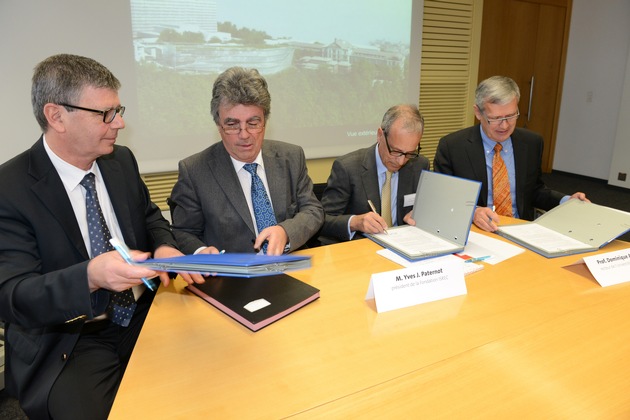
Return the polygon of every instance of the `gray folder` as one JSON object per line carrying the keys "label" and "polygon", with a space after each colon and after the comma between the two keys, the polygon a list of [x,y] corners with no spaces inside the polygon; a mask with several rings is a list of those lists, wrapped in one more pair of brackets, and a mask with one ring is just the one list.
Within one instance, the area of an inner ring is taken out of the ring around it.
{"label": "gray folder", "polygon": [[[571,199],[547,212],[533,222],[526,222],[522,224],[501,226],[497,233],[548,258],[595,251],[630,230],[630,213],[599,205],[575,199]],[[537,227],[542,227],[550,230],[549,235],[538,235],[534,232],[545,233]]]}
{"label": "gray folder", "polygon": [[[463,251],[467,241],[482,183],[475,181],[429,171],[422,171],[417,188],[413,211],[413,217],[417,226],[406,225],[389,228],[386,234],[365,234],[372,240],[412,261]],[[399,222],[406,215],[397,215]]]}

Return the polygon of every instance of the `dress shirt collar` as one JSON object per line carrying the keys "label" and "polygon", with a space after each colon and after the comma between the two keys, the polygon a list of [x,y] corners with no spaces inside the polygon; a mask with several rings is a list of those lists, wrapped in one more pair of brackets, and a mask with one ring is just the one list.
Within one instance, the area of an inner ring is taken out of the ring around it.
{"label": "dress shirt collar", "polygon": [[[230,158],[237,174],[242,169],[247,162],[244,162],[237,160],[230,155]],[[264,165],[262,157],[262,150],[261,150],[254,161],[250,163],[256,163],[261,167],[262,167],[264,172]]]}
{"label": "dress shirt collar", "polygon": [[[480,124],[479,127],[481,134],[484,150],[486,154],[490,154],[490,153],[494,154],[494,148],[497,142],[489,138],[483,130]],[[510,136],[509,138],[501,143],[503,147],[502,151],[506,153],[511,155],[513,153],[512,140]]]}
{"label": "dress shirt collar", "polygon": [[91,172],[94,173],[97,179],[102,179],[98,165],[94,161],[91,168],[87,171],[86,171],[68,163],[54,153],[47,143],[44,134],[43,141],[45,150],[60,177],[65,188],[68,192],[72,191],[79,186],[86,174]]}

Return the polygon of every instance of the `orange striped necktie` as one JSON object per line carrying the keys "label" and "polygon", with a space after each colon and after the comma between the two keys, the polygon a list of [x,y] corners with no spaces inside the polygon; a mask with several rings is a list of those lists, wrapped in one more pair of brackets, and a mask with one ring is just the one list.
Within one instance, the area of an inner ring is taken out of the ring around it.
{"label": "orange striped necktie", "polygon": [[512,202],[508,172],[500,153],[502,149],[501,143],[496,143],[494,149],[495,153],[493,159],[492,178],[493,176],[493,200],[495,208],[495,212],[500,215],[508,216],[512,217]]}

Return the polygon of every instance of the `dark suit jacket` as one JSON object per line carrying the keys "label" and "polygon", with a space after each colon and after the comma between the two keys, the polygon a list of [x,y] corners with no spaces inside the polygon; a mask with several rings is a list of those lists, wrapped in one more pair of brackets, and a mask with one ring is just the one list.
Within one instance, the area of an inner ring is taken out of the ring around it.
{"label": "dark suit jacket", "polygon": [[[356,150],[335,160],[322,197],[322,202],[326,215],[324,225],[320,233],[324,237],[333,238],[340,240],[349,240],[348,229],[348,221],[352,215],[368,213],[371,209],[368,204],[368,200],[372,201],[377,211],[381,212],[381,204],[375,154],[375,145],[368,148]],[[416,193],[418,183],[421,171],[429,169],[429,161],[423,156],[410,160],[400,169],[398,177],[398,187],[396,204],[398,225],[403,224],[402,219],[414,206],[404,206],[404,196]],[[363,238],[361,234],[355,234],[353,238]],[[322,238],[322,242],[326,242],[325,238]]]}
{"label": "dark suit jacket", "polygon": [[[179,178],[172,191],[171,204],[174,232],[183,252],[188,254],[203,246],[214,246],[227,252],[254,252],[253,244],[256,237],[255,221],[252,220],[242,188],[231,160],[222,142],[218,142],[206,149],[179,162]],[[286,231],[292,251],[301,247],[318,231],[323,222],[324,215],[322,207],[313,192],[313,184],[307,172],[304,153],[301,147],[279,141],[263,140],[262,156],[271,199],[277,221]]]}
{"label": "dark suit jacket", "polygon": [[[549,210],[558,205],[564,194],[548,189],[543,182],[541,168],[543,148],[544,143],[542,137],[536,133],[517,127],[511,137],[513,146],[516,178],[516,203],[520,219],[533,220],[535,216],[535,208]],[[479,124],[448,135],[441,139],[438,145],[434,162],[434,171],[482,182],[478,203],[479,206],[487,206],[488,188],[485,154]]]}
{"label": "dark suit jacket", "polygon": [[[29,418],[48,419],[48,395],[67,358],[72,352],[84,322],[104,312],[109,300],[109,291],[100,290],[90,294],[87,279],[88,252],[85,246],[71,205],[61,180],[46,153],[41,138],[32,148],[0,166],[0,319],[5,320],[6,358],[6,388],[9,393],[16,396]],[[97,160],[115,211],[125,241],[131,248],[152,251],[162,244],[177,245],[158,207],[150,201],[148,192],[139,175],[136,162],[131,152],[125,147],[115,146],[114,152]]]}

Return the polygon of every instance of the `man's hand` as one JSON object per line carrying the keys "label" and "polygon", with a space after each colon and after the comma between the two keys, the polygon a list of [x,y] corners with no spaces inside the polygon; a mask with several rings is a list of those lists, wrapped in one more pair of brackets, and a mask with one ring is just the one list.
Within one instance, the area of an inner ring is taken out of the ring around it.
{"label": "man's hand", "polygon": [[[158,272],[148,268],[129,264],[119,255],[117,251],[110,251],[99,255],[89,261],[87,269],[88,283],[91,292],[103,288],[112,291],[119,292],[142,283],[142,277],[151,278],[158,276]],[[149,257],[151,253],[145,253],[138,251],[130,251],[133,259],[141,261]]]}
{"label": "man's hand", "polygon": [[350,227],[351,231],[356,232],[356,231],[361,232],[374,234],[377,233],[383,233],[388,227],[384,219],[378,214],[374,212],[368,212],[368,213],[357,215],[351,218],[350,223]]}
{"label": "man's hand", "polygon": [[[181,256],[185,255],[182,252],[175,248],[171,247],[167,245],[162,245],[155,250],[154,255],[155,258],[168,258]],[[179,273],[180,277],[188,284],[199,283],[204,283],[205,281],[204,277],[198,273]],[[169,276],[167,272],[158,272],[160,280],[166,288],[170,284],[170,280]],[[217,249],[213,247],[208,247],[215,250]],[[200,252],[202,252],[209,248],[206,248]]]}
{"label": "man's hand", "polygon": [[267,255],[283,255],[285,247],[288,241],[288,237],[286,231],[279,225],[275,225],[266,228],[259,234],[254,243],[254,249],[258,251],[262,248],[263,242],[268,241],[267,250]]}
{"label": "man's hand", "polygon": [[590,200],[586,198],[586,197],[585,193],[579,192],[575,192],[571,197],[571,199],[578,199],[582,201],[589,202],[590,202]]}
{"label": "man's hand", "polygon": [[499,215],[487,207],[477,207],[474,214],[473,221],[476,226],[483,230],[490,232],[494,232],[498,229],[499,219],[500,221]]}

